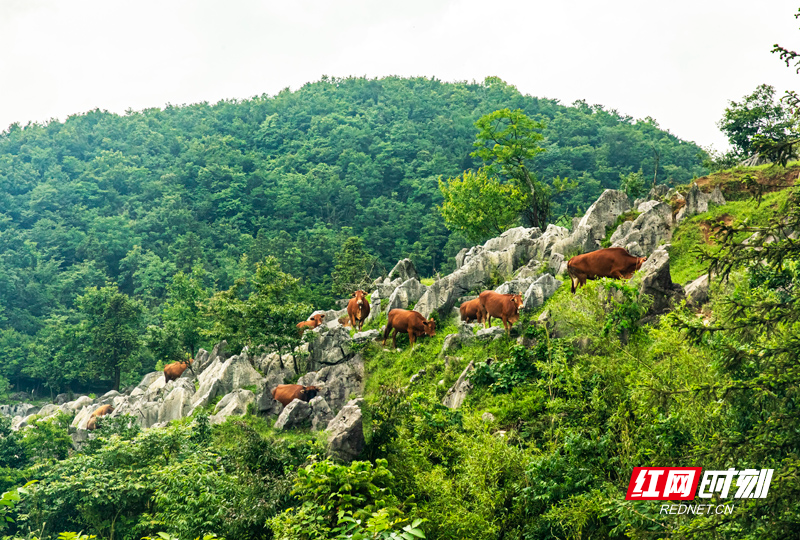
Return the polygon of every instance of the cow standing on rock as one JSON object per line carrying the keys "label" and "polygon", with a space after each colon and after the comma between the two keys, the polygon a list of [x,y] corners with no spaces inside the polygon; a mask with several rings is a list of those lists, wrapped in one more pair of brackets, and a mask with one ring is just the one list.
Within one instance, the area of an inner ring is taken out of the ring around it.
{"label": "cow standing on rock", "polygon": [[319,313],[309,318],[309,320],[301,322],[296,325],[301,336],[306,329],[312,329],[317,327],[321,325],[325,316],[325,313]]}
{"label": "cow standing on rock", "polygon": [[635,272],[641,268],[642,264],[646,261],[646,257],[636,257],[629,254],[624,248],[615,247],[602,249],[573,257],[568,262],[567,269],[571,279],[571,293],[575,293],[578,286],[585,286],[587,279],[596,279],[604,277],[609,277],[619,279],[630,279]]}
{"label": "cow standing on rock", "polygon": [[523,305],[523,300],[521,294],[502,294],[491,291],[485,291],[480,294],[478,299],[482,317],[486,328],[490,326],[492,317],[501,319],[508,335],[510,338],[510,330],[513,324],[519,320],[519,308]]}
{"label": "cow standing on rock", "polygon": [[432,319],[427,320],[419,313],[415,311],[402,309],[397,309],[389,310],[387,324],[384,332],[383,343],[384,347],[391,331],[394,330],[392,337],[393,341],[393,348],[396,348],[396,337],[398,332],[409,334],[409,340],[413,349],[415,343],[416,337],[424,335],[435,336],[435,330],[436,322]]}
{"label": "cow standing on rock", "polygon": [[191,359],[187,361],[180,361],[169,364],[164,367],[165,382],[167,383],[180,377],[189,365],[193,363],[194,359]]}
{"label": "cow standing on rock", "polygon": [[294,399],[298,399],[307,402],[316,397],[321,389],[316,386],[306,386],[295,384],[279,384],[272,392],[273,399],[280,402],[284,407],[291,403]]}
{"label": "cow standing on rock", "polygon": [[366,292],[362,290],[356,290],[353,294],[348,303],[347,312],[350,324],[357,332],[361,332],[364,323],[370,312],[370,308],[369,303],[366,297]]}

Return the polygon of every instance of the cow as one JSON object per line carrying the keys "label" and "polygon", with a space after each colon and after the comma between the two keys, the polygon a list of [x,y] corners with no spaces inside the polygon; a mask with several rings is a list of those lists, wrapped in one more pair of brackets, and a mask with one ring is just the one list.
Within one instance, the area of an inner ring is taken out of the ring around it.
{"label": "cow", "polygon": [[479,306],[485,327],[490,327],[492,317],[499,318],[502,320],[508,336],[510,337],[510,330],[513,324],[519,320],[519,310],[523,303],[522,295],[518,294],[501,294],[490,290],[484,291],[479,295]]}
{"label": "cow", "polygon": [[101,406],[92,413],[87,424],[87,430],[94,430],[98,428],[97,422],[99,417],[107,415],[113,412],[114,408],[110,405],[106,404]]}
{"label": "cow", "polygon": [[432,319],[427,320],[419,313],[415,311],[402,309],[397,309],[389,310],[387,324],[384,331],[383,342],[384,347],[391,331],[394,330],[392,337],[393,341],[393,348],[396,348],[396,339],[397,333],[407,333],[413,350],[416,341],[416,337],[424,335],[435,336],[435,330],[436,322]]}
{"label": "cow", "polygon": [[296,326],[301,336],[306,329],[312,329],[317,327],[321,325],[325,317],[325,313],[319,313],[309,318],[309,320],[298,323]]}
{"label": "cow", "polygon": [[477,320],[478,323],[482,323],[483,321],[479,298],[476,298],[462,303],[459,309],[461,321],[468,323],[472,320]]}
{"label": "cow", "polygon": [[571,291],[574,295],[578,286],[585,286],[587,279],[597,279],[603,277],[609,277],[619,279],[630,279],[635,272],[641,268],[642,264],[646,261],[646,257],[637,257],[630,255],[624,248],[615,247],[598,250],[588,253],[572,257],[568,262],[567,269],[572,282]]}
{"label": "cow", "polygon": [[164,367],[165,382],[167,383],[171,381],[179,378],[190,364],[193,363],[194,359],[187,360],[175,362],[169,364]]}
{"label": "cow", "polygon": [[370,312],[370,307],[364,290],[356,290],[353,294],[348,303],[347,312],[350,324],[357,332],[361,332],[361,329],[366,319]]}
{"label": "cow", "polygon": [[279,384],[272,392],[273,399],[279,401],[284,407],[291,403],[294,399],[298,399],[307,402],[314,398],[320,392],[321,388],[314,386],[306,386],[295,384]]}

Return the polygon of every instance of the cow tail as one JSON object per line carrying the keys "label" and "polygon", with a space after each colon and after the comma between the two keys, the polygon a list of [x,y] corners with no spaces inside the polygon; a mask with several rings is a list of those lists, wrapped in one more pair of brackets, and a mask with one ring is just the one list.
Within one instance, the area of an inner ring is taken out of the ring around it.
{"label": "cow tail", "polygon": [[573,268],[568,261],[567,268],[567,272],[571,279],[571,293],[575,295],[576,289],[576,277],[573,272]]}
{"label": "cow tail", "polygon": [[386,326],[384,332],[383,341],[383,345],[385,345],[386,340],[391,332],[392,328],[391,320],[387,318],[387,321]]}

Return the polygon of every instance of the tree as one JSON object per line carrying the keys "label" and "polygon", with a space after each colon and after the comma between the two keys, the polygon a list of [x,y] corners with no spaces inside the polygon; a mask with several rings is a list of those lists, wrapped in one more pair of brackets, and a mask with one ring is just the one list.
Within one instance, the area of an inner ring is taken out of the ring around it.
{"label": "tree", "polygon": [[517,185],[501,183],[495,176],[489,175],[486,169],[482,168],[476,172],[465,171],[462,176],[438,182],[444,200],[439,209],[449,229],[461,231],[471,242],[479,243],[500,234],[515,224],[527,203],[527,196]]}
{"label": "tree", "polygon": [[302,294],[300,280],[282,271],[278,262],[274,257],[268,257],[261,263],[256,263],[255,274],[237,280],[230,289],[216,293],[204,306],[204,312],[211,321],[210,329],[200,331],[204,335],[217,341],[227,339],[232,348],[240,350],[246,346],[253,350],[259,347],[282,354],[284,350],[292,350],[302,342],[295,325],[305,319],[312,310],[311,306],[298,301]]}
{"label": "tree", "polygon": [[620,174],[620,189],[626,193],[630,198],[635,199],[644,193],[645,187],[644,175],[642,169],[637,172],[632,172],[625,175]]}
{"label": "tree", "polygon": [[193,359],[202,337],[202,329],[207,326],[202,310],[202,303],[210,296],[203,284],[206,272],[197,265],[189,275],[179,271],[173,278],[172,282],[167,288],[167,299],[162,311],[162,319],[165,330],[176,338],[184,352]]}
{"label": "tree", "polygon": [[726,135],[730,143],[742,158],[750,156],[758,150],[753,145],[761,139],[777,141],[785,139],[790,132],[794,122],[790,117],[789,112],[779,103],[775,101],[775,88],[769,85],[763,84],[758,86],[754,92],[746,96],[739,102],[731,101],[717,125]]}
{"label": "tree", "polygon": [[103,287],[94,287],[86,289],[85,293],[76,300],[83,319],[80,332],[85,342],[85,348],[90,364],[96,373],[108,372],[114,381],[113,390],[119,390],[122,369],[131,369],[129,362],[140,347],[142,308],[140,302],[119,291],[115,284],[109,284]]}
{"label": "tree", "polygon": [[335,267],[331,275],[333,283],[332,292],[336,295],[342,297],[349,297],[354,291],[366,288],[373,280],[372,276],[378,264],[378,260],[365,250],[363,240],[357,236],[349,236],[340,250],[335,256]]}

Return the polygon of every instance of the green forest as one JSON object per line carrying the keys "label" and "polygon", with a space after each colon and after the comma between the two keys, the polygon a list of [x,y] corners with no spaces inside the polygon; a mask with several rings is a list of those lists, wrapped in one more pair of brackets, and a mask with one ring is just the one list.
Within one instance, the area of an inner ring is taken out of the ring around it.
{"label": "green forest", "polygon": [[[331,274],[348,238],[361,238],[365,252],[375,258],[371,278],[378,277],[405,256],[411,258],[423,276],[452,271],[455,252],[472,244],[447,228],[435,207],[443,202],[438,183],[482,164],[472,153],[479,118],[500,109],[520,110],[543,125],[540,151],[529,167],[543,184],[557,178],[574,180],[577,187],[553,199],[553,215],[571,217],[584,211],[605,188],[619,188],[621,176],[642,171],[645,179],[673,185],[704,174],[702,149],[660,129],[654,119],[635,120],[617,111],[579,101],[571,106],[524,95],[497,77],[478,83],[448,83],[433,79],[377,78],[326,79],[272,96],[133,111],[121,116],[98,110],[45,124],[11,125],[0,137],[0,376],[17,386],[57,393],[99,378],[114,384],[116,376],[93,366],[91,351],[75,351],[66,342],[88,342],[78,327],[92,316],[88,300],[81,304],[77,298],[111,284],[137,304],[128,323],[141,336],[148,326],[164,328],[162,316],[175,275],[197,272],[205,295],[227,290],[254,273],[256,263],[274,255],[283,271],[301,280],[302,301],[316,308],[331,308],[335,299]],[[126,384],[175,353],[136,347]]]}
{"label": "green forest", "polygon": [[[410,257],[426,284],[455,270],[457,252],[489,237],[493,227],[451,227],[469,213],[458,189],[495,190],[494,205],[530,185],[549,198],[505,208],[503,227],[529,224],[527,210],[548,208],[534,218],[569,226],[608,188],[624,190],[633,199],[660,185],[652,197],[674,217],[686,204],[692,180],[706,192],[719,187],[726,200],[672,225],[667,277],[682,285],[710,273],[709,297],[698,305],[681,300],[654,317],[641,272],[628,281],[601,279],[571,293],[568,278],[542,306],[523,312],[510,337],[466,343],[454,353],[444,349],[447,336],[465,331],[455,316],[436,313],[436,335],[419,337],[413,351],[405,334],[392,351],[375,339],[351,344],[363,361],[363,449],[355,461],[329,458],[327,433],[304,427],[284,431],[252,407],[217,424],[213,418],[222,396],[163,426],[142,429],[135,415],[107,416],[79,447],[74,443],[76,413],[30,418],[21,430],[0,414],[0,538],[15,540],[212,540],[467,540],[800,538],[798,315],[800,168],[781,138],[775,163],[753,167],[729,165],[750,153],[759,133],[791,135],[793,124],[768,85],[725,110],[722,124],[738,154],[713,155],[660,129],[654,119],[637,120],[602,106],[534,98],[493,76],[480,83],[448,83],[428,78],[326,78],[298,89],[255,98],[112,114],[98,110],[45,124],[13,125],[0,136],[0,403],[18,403],[18,394],[40,405],[86,393],[91,400],[113,388],[132,392],[144,375],[227,340],[229,353],[289,353],[321,333],[298,334],[295,324],[390,271],[398,260]],[[624,500],[634,466],[775,469],[768,497],[748,500],[714,495],[714,505],[735,504],[732,514],[664,516],[657,502]],[[511,157],[492,141],[492,120],[512,117],[526,130],[525,146]],[[460,407],[447,408],[442,401],[471,363],[470,390]],[[606,243],[616,227],[641,215],[637,209],[620,214],[606,230]],[[754,101],[777,120],[759,132],[764,115],[751,113]],[[385,313],[363,326],[382,335]],[[491,275],[491,289],[514,276]]]}

